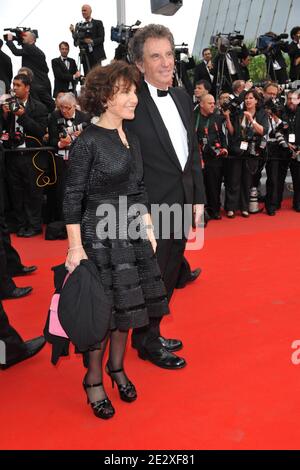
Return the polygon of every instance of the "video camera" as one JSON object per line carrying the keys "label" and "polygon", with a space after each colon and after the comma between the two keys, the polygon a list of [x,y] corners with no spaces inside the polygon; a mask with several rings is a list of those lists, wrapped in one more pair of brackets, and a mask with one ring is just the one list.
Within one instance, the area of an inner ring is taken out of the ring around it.
{"label": "video camera", "polygon": [[264,104],[264,109],[274,115],[280,118],[281,117],[283,112],[284,112],[284,105],[278,100],[268,99]]}
{"label": "video camera", "polygon": [[123,45],[128,45],[129,41],[133,36],[138,29],[138,27],[141,23],[141,21],[137,20],[135,24],[129,26],[122,24],[118,25],[115,27],[111,26],[111,41],[113,41]]}
{"label": "video camera", "polygon": [[65,138],[69,135],[72,136],[76,131],[82,132],[88,125],[88,123],[86,122],[81,123],[77,125],[68,126],[67,124],[67,120],[64,118],[59,118],[58,120],[57,118],[57,123],[59,138]]}
{"label": "video camera", "polygon": [[256,49],[257,49],[261,52],[263,52],[274,49],[275,47],[279,46],[279,47],[287,44],[287,42],[282,40],[287,39],[289,38],[288,34],[284,33],[283,33],[279,35],[267,35],[269,34],[262,35],[257,38]]}
{"label": "video camera", "polygon": [[[38,37],[38,31],[34,29],[23,27],[19,27],[15,28],[5,28],[4,31],[8,31],[15,34],[15,36],[13,36],[13,41],[17,41],[18,45],[22,45],[23,43],[24,33],[29,32],[33,32],[37,39]],[[8,41],[8,38],[6,33],[3,37],[4,39],[4,41]]]}
{"label": "video camera", "polygon": [[76,40],[76,45],[80,47],[87,46],[87,45],[84,41],[84,39],[93,37],[92,36],[92,32],[93,26],[92,22],[81,22],[76,24],[75,32],[77,37]]}
{"label": "video camera", "polygon": [[240,34],[240,31],[235,31],[232,33],[227,34],[223,33],[219,33],[211,37],[210,41],[210,45],[217,48],[220,54],[225,54],[231,51],[240,52],[242,48],[243,44],[244,36]]}

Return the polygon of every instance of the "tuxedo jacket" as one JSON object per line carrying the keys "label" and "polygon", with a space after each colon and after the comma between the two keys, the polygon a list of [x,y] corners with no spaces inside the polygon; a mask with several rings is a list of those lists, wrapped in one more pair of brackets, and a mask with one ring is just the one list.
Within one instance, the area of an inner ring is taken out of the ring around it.
{"label": "tuxedo jacket", "polygon": [[[52,59],[52,66],[54,77],[54,90],[53,94],[54,98],[56,97],[59,92],[75,92],[76,85],[76,81],[73,79],[73,75],[78,71],[77,66],[75,60],[71,58],[67,58],[70,64],[69,70],[60,56],[59,58]],[[69,84],[71,81],[73,88],[69,90]]]}
{"label": "tuxedo jacket", "polygon": [[[213,83],[211,79],[210,75],[206,67],[206,65],[204,61],[200,62],[195,68],[194,73],[194,88],[196,84],[196,83],[201,80],[205,80],[212,85]],[[212,76],[214,73],[214,68],[211,72]]]}
{"label": "tuxedo jacket", "polygon": [[160,204],[165,203],[170,205],[174,203],[185,204],[205,204],[205,196],[200,158],[196,136],[193,124],[193,108],[191,99],[183,88],[170,88],[170,94],[175,103],[187,132],[188,144],[188,157],[186,165],[183,171],[176,154],[166,127],[156,105],[151,96],[145,81],[139,93],[139,102],[135,114],[135,119],[126,123],[126,127],[139,137],[144,168],[144,180],[150,204]]}
{"label": "tuxedo jacket", "polygon": [[[94,44],[93,46],[93,50],[92,54],[95,61],[100,61],[106,59],[106,55],[104,49],[104,45],[103,47],[105,36],[105,32],[103,24],[101,20],[92,19],[91,22],[93,26],[91,33],[91,38]],[[76,32],[77,30],[78,22],[75,27],[75,31],[73,34],[74,44],[77,48],[78,44],[78,36]],[[87,52],[89,54],[88,49]]]}

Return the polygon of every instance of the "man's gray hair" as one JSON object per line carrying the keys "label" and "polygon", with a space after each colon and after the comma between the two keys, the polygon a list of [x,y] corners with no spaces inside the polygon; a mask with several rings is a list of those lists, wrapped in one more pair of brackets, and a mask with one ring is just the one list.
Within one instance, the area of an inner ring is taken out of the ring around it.
{"label": "man's gray hair", "polygon": [[171,45],[173,52],[175,51],[175,46],[173,34],[171,32],[168,28],[162,25],[154,24],[150,24],[138,29],[129,43],[129,52],[130,58],[133,63],[140,63],[143,61],[144,51],[144,45],[147,39],[151,38],[162,39],[168,39]]}
{"label": "man's gray hair", "polygon": [[70,92],[64,94],[58,98],[59,105],[64,104],[75,104],[77,103],[76,98],[74,94]]}

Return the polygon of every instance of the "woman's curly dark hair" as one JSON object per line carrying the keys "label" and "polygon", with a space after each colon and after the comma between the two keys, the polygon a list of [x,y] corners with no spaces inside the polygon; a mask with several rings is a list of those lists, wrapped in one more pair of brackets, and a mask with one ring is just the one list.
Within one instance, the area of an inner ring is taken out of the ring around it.
{"label": "woman's curly dark hair", "polygon": [[80,95],[79,102],[82,110],[87,112],[94,116],[97,116],[105,112],[107,102],[118,90],[117,86],[120,80],[127,90],[134,84],[138,88],[139,88],[141,76],[139,71],[135,65],[131,65],[124,61],[116,61],[106,66],[97,65],[87,74],[84,86]]}

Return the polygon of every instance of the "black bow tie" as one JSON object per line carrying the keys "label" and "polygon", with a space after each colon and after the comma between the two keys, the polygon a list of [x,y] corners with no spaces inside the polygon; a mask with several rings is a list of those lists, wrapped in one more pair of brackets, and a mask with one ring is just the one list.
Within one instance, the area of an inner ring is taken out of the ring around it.
{"label": "black bow tie", "polygon": [[168,95],[169,91],[170,90],[163,90],[157,89],[157,96],[160,97],[164,97]]}

